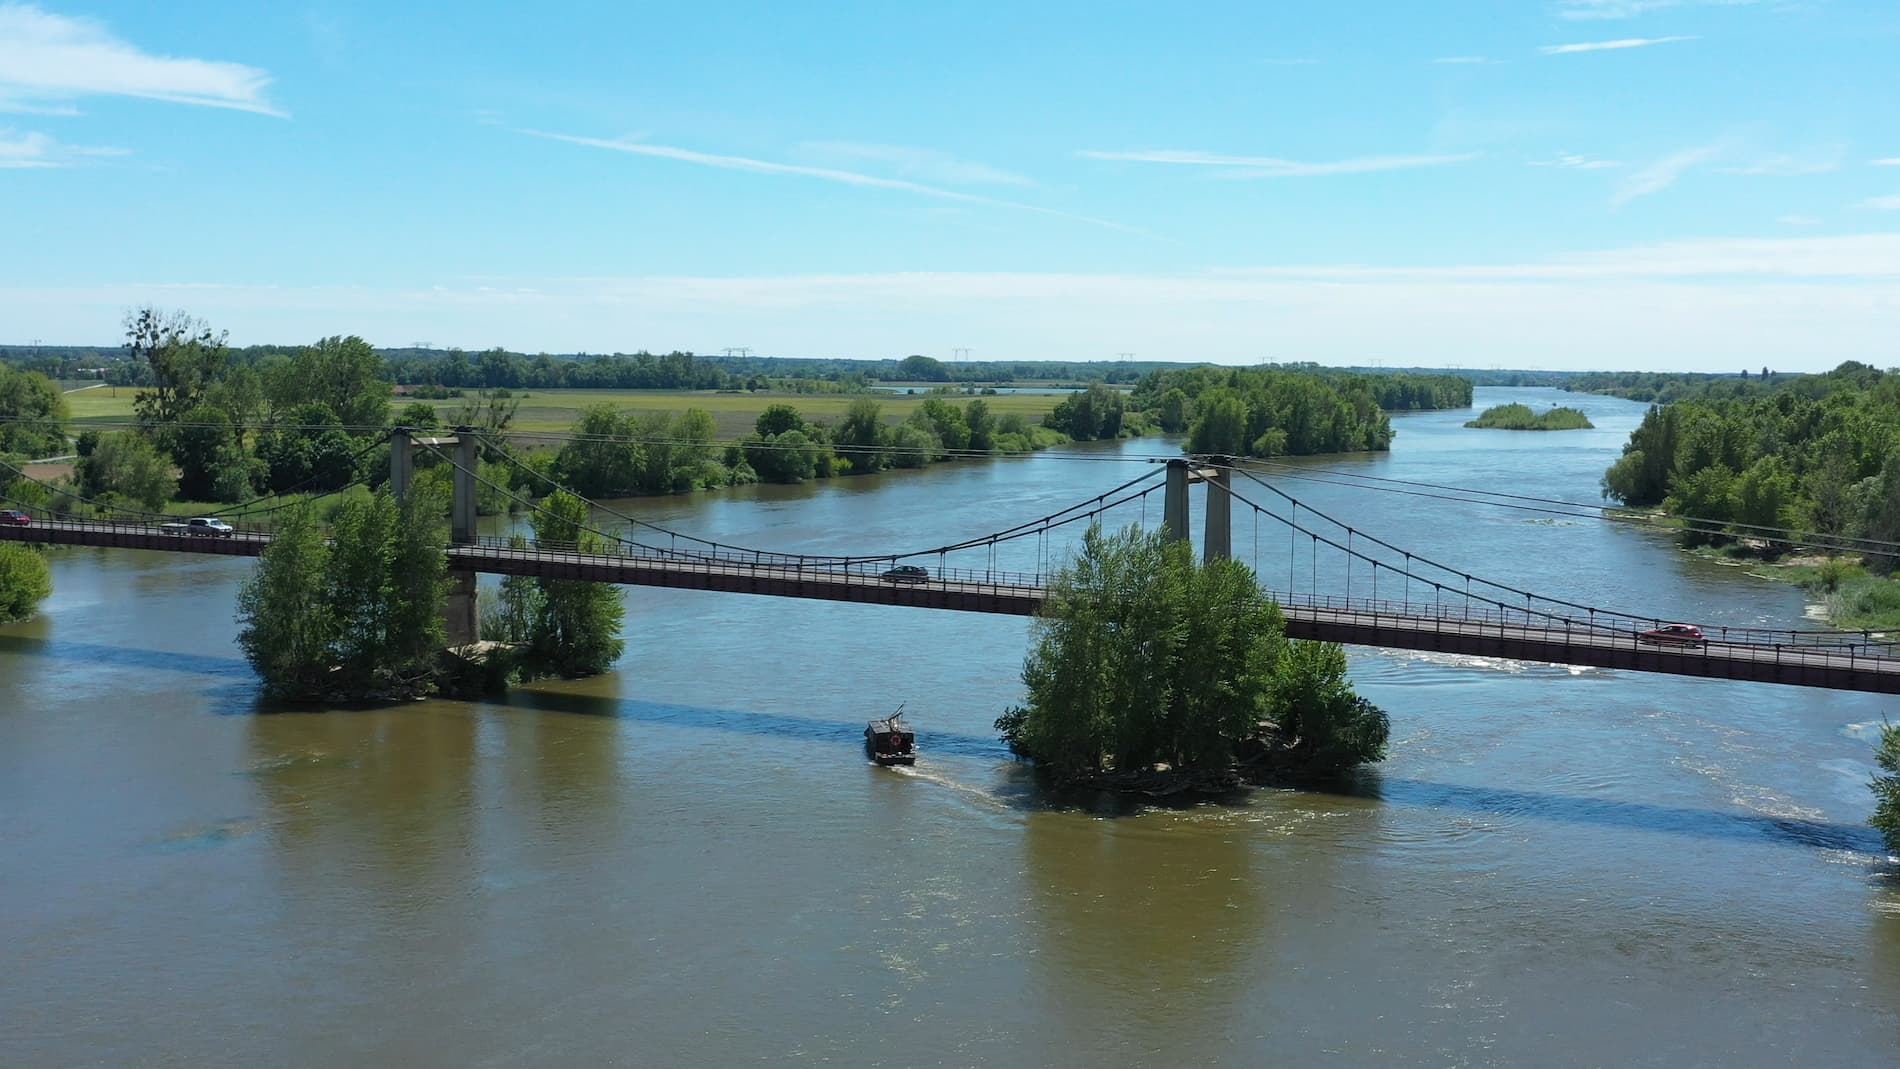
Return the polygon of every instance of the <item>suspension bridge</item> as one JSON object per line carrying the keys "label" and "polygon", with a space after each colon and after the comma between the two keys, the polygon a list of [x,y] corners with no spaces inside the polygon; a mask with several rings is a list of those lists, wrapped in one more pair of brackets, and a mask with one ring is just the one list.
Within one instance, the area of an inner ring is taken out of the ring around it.
{"label": "suspension bridge", "polygon": [[[397,495],[408,492],[418,451],[437,458],[452,469],[449,630],[451,643],[471,642],[479,635],[475,576],[482,573],[1027,616],[1036,614],[1048,596],[1050,536],[1060,528],[1102,521],[1146,522],[1151,495],[1160,494],[1160,522],[1168,538],[1189,538],[1189,485],[1204,484],[1204,557],[1230,557],[1234,509],[1286,530],[1291,565],[1303,540],[1310,547],[1312,589],[1274,591],[1292,637],[1359,645],[1844,690],[1900,694],[1900,649],[1881,636],[1840,631],[1709,626],[1698,644],[1667,644],[1646,633],[1666,623],[1664,616],[1617,611],[1547,596],[1474,575],[1363,533],[1293,497],[1229,458],[1171,459],[1106,492],[1006,529],[935,547],[858,556],[807,554],[730,545],[661,526],[589,501],[592,514],[621,520],[624,530],[587,525],[587,546],[480,535],[475,518],[479,487],[533,511],[541,506],[482,474],[479,435],[466,427],[439,438],[397,427],[362,451],[391,442],[389,484]],[[27,526],[0,527],[0,539],[33,543],[245,556],[261,555],[270,543],[270,516],[288,505],[240,506],[225,515],[237,521],[228,537],[192,535],[159,526],[172,518],[146,512],[121,519],[50,517]],[[1039,565],[1033,572],[998,569],[998,547],[1035,540]],[[1321,591],[1319,560],[1324,553],[1339,587]],[[554,489],[559,484],[504,452],[503,458]]]}

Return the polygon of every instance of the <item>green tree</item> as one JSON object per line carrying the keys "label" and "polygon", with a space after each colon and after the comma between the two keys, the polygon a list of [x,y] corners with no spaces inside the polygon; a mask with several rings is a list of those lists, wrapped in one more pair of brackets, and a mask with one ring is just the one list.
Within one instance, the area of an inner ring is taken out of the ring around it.
{"label": "green tree", "polygon": [[959,452],[970,448],[971,432],[963,411],[942,398],[932,397],[923,401],[912,416],[919,426],[931,431],[946,451]]}
{"label": "green tree", "polygon": [[144,435],[132,431],[102,436],[90,455],[79,460],[74,470],[82,495],[96,499],[131,502],[149,510],[158,511],[176,493],[177,483],[167,459],[161,456]]}
{"label": "green tree", "polygon": [[555,479],[589,497],[608,497],[632,492],[640,486],[641,473],[645,466],[644,450],[633,438],[636,432],[629,419],[610,405],[600,404],[588,409],[573,429],[574,437],[559,451],[554,469]]}
{"label": "green tree", "polygon": [[1296,642],[1282,649],[1272,687],[1271,715],[1294,753],[1301,755],[1304,766],[1317,770],[1335,770],[1364,762],[1384,759],[1389,736],[1389,721],[1385,713],[1353,691],[1346,675],[1347,666],[1343,647],[1333,643]]}
{"label": "green tree", "polygon": [[66,415],[66,405],[57,385],[44,375],[0,363],[0,454],[14,454],[31,458],[59,455],[66,452],[66,440],[62,422]]}
{"label": "green tree", "polygon": [[36,547],[10,542],[0,543],[0,625],[30,618],[37,610],[38,606],[51,592],[50,574],[43,551]]}
{"label": "green tree", "polygon": [[[531,577],[510,575],[502,579],[496,603],[496,611],[485,614],[482,620],[483,639],[526,646],[532,639],[536,623],[543,610],[545,599],[540,582]],[[510,546],[516,549],[527,549],[529,545],[527,538],[517,535],[510,538]]]}
{"label": "green tree", "polygon": [[223,375],[228,358],[224,334],[214,332],[202,321],[181,313],[163,313],[149,306],[132,312],[126,320],[126,348],[131,361],[144,365],[152,386],[139,391],[134,399],[134,410],[141,424],[147,429],[168,427],[204,400],[208,388]]}
{"label": "green tree", "polygon": [[1203,394],[1196,404],[1199,414],[1190,433],[1188,449],[1196,453],[1244,455],[1248,452],[1248,405],[1239,395],[1228,389],[1215,389]]}
{"label": "green tree", "polygon": [[769,438],[791,431],[804,429],[804,421],[795,407],[785,403],[775,403],[767,406],[755,420],[755,431],[761,438]]}
{"label": "green tree", "polygon": [[1884,774],[1876,774],[1870,785],[1875,795],[1876,805],[1870,822],[1881,832],[1889,850],[1900,852],[1900,726],[1888,724],[1883,727],[1881,743],[1876,753],[1877,764]]}
{"label": "green tree", "polygon": [[[528,674],[551,674],[571,678],[598,674],[611,668],[625,647],[620,636],[625,607],[614,585],[580,580],[539,580],[542,595],[522,666]],[[590,516],[585,501],[559,489],[548,496],[532,520],[536,542],[561,546],[576,545],[583,553],[604,551],[603,539],[586,528]]]}
{"label": "green tree", "polygon": [[277,523],[271,540],[251,577],[244,582],[238,593],[239,646],[262,681],[266,695],[280,700],[320,696],[330,682],[339,627],[334,605],[326,595],[326,577],[329,570],[330,549],[308,506],[289,509]]}
{"label": "green tree", "polygon": [[1180,433],[1188,428],[1188,396],[1180,387],[1172,387],[1161,396],[1159,415],[1159,425],[1165,433]]}
{"label": "green tree", "polygon": [[282,411],[308,403],[320,403],[330,410],[341,427],[359,435],[367,428],[380,428],[388,422],[390,390],[381,356],[360,336],[332,336],[298,350],[287,363],[276,369],[267,388],[271,401]]}
{"label": "green tree", "polygon": [[964,421],[969,433],[968,445],[971,449],[982,452],[992,451],[996,446],[997,421],[984,400],[978,398],[970,401],[964,411]]}
{"label": "green tree", "polygon": [[237,441],[238,431],[224,411],[206,403],[187,411],[169,435],[170,452],[179,469],[178,492],[183,499],[197,501],[238,501],[250,496],[249,458]]}
{"label": "green tree", "polygon": [[441,426],[440,416],[434,406],[426,402],[416,401],[407,404],[394,416],[397,425],[420,429],[435,429]]}
{"label": "green tree", "polygon": [[839,452],[850,463],[852,472],[874,472],[883,470],[887,461],[882,448],[889,439],[881,417],[881,408],[877,402],[868,397],[861,397],[854,400],[833,433],[833,441]]}

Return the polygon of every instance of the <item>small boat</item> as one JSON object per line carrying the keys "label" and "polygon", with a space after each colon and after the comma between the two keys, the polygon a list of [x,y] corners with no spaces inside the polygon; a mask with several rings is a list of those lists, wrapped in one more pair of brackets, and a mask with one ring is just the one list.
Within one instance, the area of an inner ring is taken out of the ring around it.
{"label": "small boat", "polygon": [[864,732],[866,752],[872,761],[881,766],[902,765],[913,765],[916,759],[915,735],[904,721],[901,706],[889,718],[869,720]]}

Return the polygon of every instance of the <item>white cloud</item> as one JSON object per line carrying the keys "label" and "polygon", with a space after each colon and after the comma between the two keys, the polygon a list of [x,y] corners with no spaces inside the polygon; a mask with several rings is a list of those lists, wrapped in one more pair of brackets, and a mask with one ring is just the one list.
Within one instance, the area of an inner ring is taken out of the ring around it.
{"label": "white cloud", "polygon": [[1822,220],[1816,217],[1798,214],[1787,214],[1778,217],[1776,221],[1782,224],[1792,226],[1807,226],[1818,225]]}
{"label": "white cloud", "polygon": [[1302,177],[1366,173],[1436,166],[1465,162],[1478,158],[1478,153],[1427,155],[1386,155],[1313,162],[1258,156],[1238,156],[1195,151],[1169,150],[1116,151],[1081,150],[1076,153],[1079,157],[1101,160],[1186,165],[1230,169],[1226,176],[1241,178],[1268,177]]}
{"label": "white cloud", "polygon": [[1050,208],[945,189],[902,179],[894,179],[838,169],[788,164],[743,157],[706,153],[683,148],[630,140],[593,138],[520,128],[519,133],[550,140],[604,149],[634,155],[666,159],[721,169],[760,174],[806,177],[858,187],[894,190],[939,199],[1026,211],[1150,237],[1155,236],[1132,226]]}
{"label": "white cloud", "polygon": [[1662,44],[1697,40],[1698,37],[1691,35],[1678,35],[1653,38],[1629,38],[1605,41],[1577,43],[1543,46],[1538,50],[1543,54],[1552,55],[1628,49]]}
{"label": "white cloud", "polygon": [[1619,186],[1612,199],[1612,206],[1620,207],[1637,198],[1660,192],[1674,184],[1688,170],[1719,156],[1724,149],[1719,145],[1708,145],[1679,152],[1655,161],[1627,177]]}
{"label": "white cloud", "polygon": [[1587,170],[1615,169],[1624,166],[1621,161],[1594,158],[1578,154],[1565,153],[1550,160],[1531,161],[1529,166]]}
{"label": "white cloud", "polygon": [[1878,166],[1900,166],[1900,157],[1878,159],[1871,161],[1871,165]]}
{"label": "white cloud", "polygon": [[887,164],[900,176],[950,184],[1001,184],[1027,187],[1037,185],[1032,179],[978,162],[963,160],[942,152],[926,148],[838,141],[803,142],[796,147],[799,152],[820,158],[866,160]]}
{"label": "white cloud", "polygon": [[118,283],[98,286],[0,289],[0,316],[24,336],[92,338],[133,305],[188,306],[249,343],[322,335],[340,322],[374,340],[400,345],[420,336],[477,350],[498,344],[527,351],[714,350],[739,335],[766,354],[873,357],[915,351],[919,338],[954,338],[983,352],[1030,352],[1070,359],[1129,349],[1162,359],[1250,362],[1273,356],[1346,364],[1402,349],[1416,362],[1558,367],[1649,366],[1727,368],[1744,364],[1823,368],[1844,359],[1885,360],[1891,356],[1891,325],[1900,311],[1900,233],[1834,237],[1690,241],[1587,252],[1533,261],[1405,268],[1345,264],[1281,265],[1251,270],[1173,274],[979,273],[933,272],[791,276],[424,279],[394,291],[357,286]]}
{"label": "white cloud", "polygon": [[39,169],[72,166],[78,159],[90,157],[112,157],[129,155],[129,150],[113,147],[63,145],[47,134],[35,131],[16,132],[7,128],[0,128],[0,169]]}
{"label": "white cloud", "polygon": [[1900,194],[1881,196],[1870,198],[1863,203],[1864,206],[1877,210],[1888,211],[1900,211]]}
{"label": "white cloud", "polygon": [[30,4],[0,3],[0,109],[58,109],[61,103],[92,95],[117,95],[283,115],[263,94],[271,79],[264,71],[243,64],[151,55],[113,36],[101,23],[91,19],[54,15]]}

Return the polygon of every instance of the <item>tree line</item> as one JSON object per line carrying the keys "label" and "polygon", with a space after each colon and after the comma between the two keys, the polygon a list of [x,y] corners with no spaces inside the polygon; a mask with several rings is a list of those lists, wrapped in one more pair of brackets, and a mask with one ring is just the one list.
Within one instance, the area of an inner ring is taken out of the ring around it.
{"label": "tree line", "polygon": [[[1605,496],[1634,507],[1658,508],[1673,515],[1709,521],[1684,533],[1691,544],[1718,542],[1753,534],[1777,549],[1773,532],[1732,525],[1797,528],[1822,534],[1891,541],[1900,540],[1900,375],[1849,361],[1832,371],[1742,397],[1708,396],[1651,407],[1601,481]],[[1872,553],[1867,562],[1881,573],[1892,571],[1900,559],[1889,553]]]}
{"label": "tree line", "polygon": [[1470,381],[1453,375],[1357,374],[1305,365],[1244,368],[1201,367],[1151,372],[1130,395],[1129,403],[1148,413],[1165,433],[1187,432],[1189,451],[1263,457],[1388,450],[1393,434],[1386,412],[1470,406],[1472,389]]}

